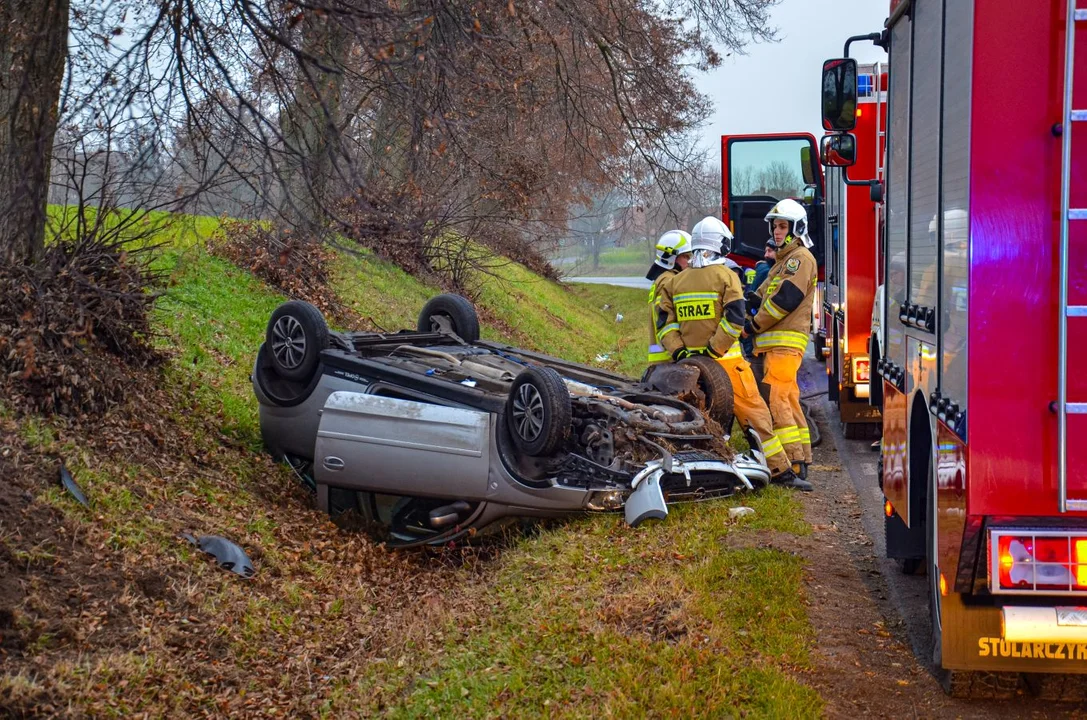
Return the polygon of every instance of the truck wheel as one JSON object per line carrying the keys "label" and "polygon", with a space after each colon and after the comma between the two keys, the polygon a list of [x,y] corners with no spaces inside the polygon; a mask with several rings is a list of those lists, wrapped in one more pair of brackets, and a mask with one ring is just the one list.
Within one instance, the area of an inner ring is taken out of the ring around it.
{"label": "truck wheel", "polygon": [[1024,673],[1024,678],[1028,687],[1034,695],[1043,700],[1059,702],[1082,702],[1087,701],[1087,676],[1080,674],[1031,673]]}
{"label": "truck wheel", "polygon": [[681,360],[676,364],[695,366],[700,372],[699,387],[705,395],[706,412],[718,423],[730,423],[723,428],[726,432],[731,432],[731,419],[734,414],[734,398],[732,384],[727,372],[717,361],[710,357],[702,355],[695,355]]}
{"label": "truck wheel", "polygon": [[282,304],[273,312],[266,329],[266,345],[270,350],[270,358],[273,370],[285,380],[306,381],[311,377],[318,365],[321,351],[328,347],[329,339],[328,326],[320,311],[308,302],[292,300]]}
{"label": "truck wheel", "polygon": [[468,343],[474,343],[480,339],[480,329],[478,317],[473,304],[464,297],[453,294],[442,294],[430,299],[424,306],[419,316],[417,327],[420,332],[438,332],[444,330],[452,332]]}
{"label": "truck wheel", "polygon": [[940,608],[939,570],[936,560],[936,508],[937,502],[935,474],[930,460],[929,467],[928,496],[926,500],[926,566],[928,578],[930,619],[933,645],[932,650],[933,671],[945,692],[952,697],[967,699],[1011,699],[1017,697],[1021,684],[1021,676],[1017,673],[978,671],[948,670],[942,667],[942,626]]}
{"label": "truck wheel", "polygon": [[569,392],[562,378],[555,370],[545,367],[528,367],[518,375],[512,384],[505,408],[506,421],[516,449],[530,456],[544,456],[551,455],[562,447],[571,426],[572,412]]}

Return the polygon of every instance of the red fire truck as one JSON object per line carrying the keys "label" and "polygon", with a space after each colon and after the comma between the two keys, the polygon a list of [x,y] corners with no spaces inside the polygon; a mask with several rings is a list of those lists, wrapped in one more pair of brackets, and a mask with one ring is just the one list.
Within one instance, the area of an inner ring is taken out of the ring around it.
{"label": "red fire truck", "polygon": [[[1011,694],[1022,680],[1058,694],[1087,670],[1087,374],[1075,372],[1074,359],[1087,357],[1087,131],[1087,11],[1072,0],[894,0],[884,31],[874,36],[890,53],[885,225],[882,243],[885,286],[879,369],[884,395],[881,487],[884,493],[888,555],[926,569],[936,672],[951,693]],[[846,164],[857,103],[856,69],[850,60],[831,60],[823,67],[823,115],[835,134],[823,140]],[[824,162],[840,162],[825,151]]]}
{"label": "red fire truck", "polygon": [[[840,420],[847,438],[875,437],[879,431],[881,419],[878,407],[882,389],[870,386],[871,362],[870,350],[878,358],[878,339],[872,338],[874,300],[879,282],[879,232],[882,222],[882,203],[872,195],[872,181],[882,182],[886,115],[887,72],[884,63],[860,65],[857,69],[857,90],[855,126],[852,131],[855,153],[848,168],[827,163],[825,174],[826,195],[824,208],[826,253],[825,280],[820,327],[824,329],[822,353],[826,358],[829,399],[838,404]],[[841,156],[829,160],[842,163]]]}

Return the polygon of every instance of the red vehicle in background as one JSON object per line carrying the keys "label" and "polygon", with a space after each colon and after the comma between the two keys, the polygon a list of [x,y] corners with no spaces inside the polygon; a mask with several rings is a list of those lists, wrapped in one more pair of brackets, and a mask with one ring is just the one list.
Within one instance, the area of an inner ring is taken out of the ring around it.
{"label": "red vehicle in background", "polygon": [[793,198],[805,205],[809,219],[809,233],[814,245],[811,249],[822,272],[825,252],[823,233],[823,174],[821,170],[816,139],[811,133],[727,135],[721,137],[722,179],[722,218],[734,235],[732,258],[742,267],[752,267],[763,258],[766,242],[771,236],[764,216],[782,199]]}
{"label": "red vehicle in background", "polygon": [[[895,0],[883,32],[870,36],[890,52],[885,221],[882,243],[885,284],[878,369],[884,393],[880,485],[885,495],[887,554],[926,571],[936,672],[949,692],[963,695],[1012,696],[1023,681],[1050,696],[1084,689],[1073,675],[1087,672],[1087,377],[1069,361],[1087,357],[1087,88],[1087,11],[1072,0]],[[836,59],[823,66],[823,116],[833,135],[823,140],[847,161],[858,104],[855,60]]]}
{"label": "red vehicle in background", "polygon": [[887,99],[887,70],[883,63],[858,66],[856,78],[857,88],[853,152],[843,154],[838,147],[824,148],[826,198],[824,206],[826,251],[824,295],[820,307],[823,345],[818,348],[827,361],[828,398],[839,405],[839,418],[847,438],[877,437],[880,429],[881,417],[878,408],[882,387],[871,387],[872,358],[878,358],[878,338],[873,337],[873,308],[880,280],[880,229],[882,225],[882,201],[872,196],[872,181],[883,181]]}

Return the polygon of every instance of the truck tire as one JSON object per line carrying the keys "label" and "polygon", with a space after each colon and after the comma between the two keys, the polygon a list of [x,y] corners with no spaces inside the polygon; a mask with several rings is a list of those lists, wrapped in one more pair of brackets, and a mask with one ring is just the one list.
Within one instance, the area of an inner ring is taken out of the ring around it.
{"label": "truck tire", "polygon": [[1075,702],[1079,703],[1087,701],[1087,675],[1077,674],[1035,673],[1024,673],[1023,677],[1030,691],[1037,697],[1044,700],[1058,702]]}
{"label": "truck tire", "polygon": [[702,355],[695,355],[680,360],[677,364],[688,365],[698,368],[700,372],[699,387],[705,395],[706,411],[712,419],[722,424],[729,423],[723,428],[726,433],[731,432],[731,424],[734,413],[734,397],[732,384],[727,372],[717,361],[710,357]]}
{"label": "truck tire", "polygon": [[320,311],[310,303],[298,300],[292,300],[278,306],[270,318],[266,330],[266,345],[269,349],[272,368],[283,379],[295,381],[306,381],[311,378],[319,363],[321,351],[327,348],[329,343],[329,332],[327,324]]}
{"label": "truck tire", "polygon": [[424,306],[418,318],[417,329],[422,332],[437,332],[443,329],[443,325],[467,343],[474,343],[480,339],[480,327],[477,313],[472,303],[464,297],[454,294],[441,294],[430,299]]}
{"label": "truck tire", "polygon": [[926,501],[926,563],[928,579],[930,619],[933,645],[932,650],[933,671],[942,688],[949,696],[964,699],[1012,699],[1018,695],[1022,681],[1020,673],[950,670],[942,667],[942,627],[938,607],[940,595],[939,582],[939,572],[935,559],[935,526],[936,520],[935,509],[937,504],[935,474],[930,459],[928,485]]}
{"label": "truck tire", "polygon": [[545,367],[528,367],[518,375],[512,384],[505,408],[506,423],[516,449],[530,456],[544,456],[551,455],[562,447],[571,426],[572,410],[569,392],[562,378],[555,370]]}

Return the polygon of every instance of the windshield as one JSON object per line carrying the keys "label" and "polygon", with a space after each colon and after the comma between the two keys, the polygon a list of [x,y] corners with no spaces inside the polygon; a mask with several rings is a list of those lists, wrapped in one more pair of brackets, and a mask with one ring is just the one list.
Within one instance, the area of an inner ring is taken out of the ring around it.
{"label": "windshield", "polygon": [[786,198],[800,198],[804,195],[805,181],[805,161],[809,162],[807,175],[811,173],[810,162],[811,153],[809,140],[800,138],[784,139],[765,139],[737,140],[731,142],[729,168],[730,196],[768,196],[778,200]]}

